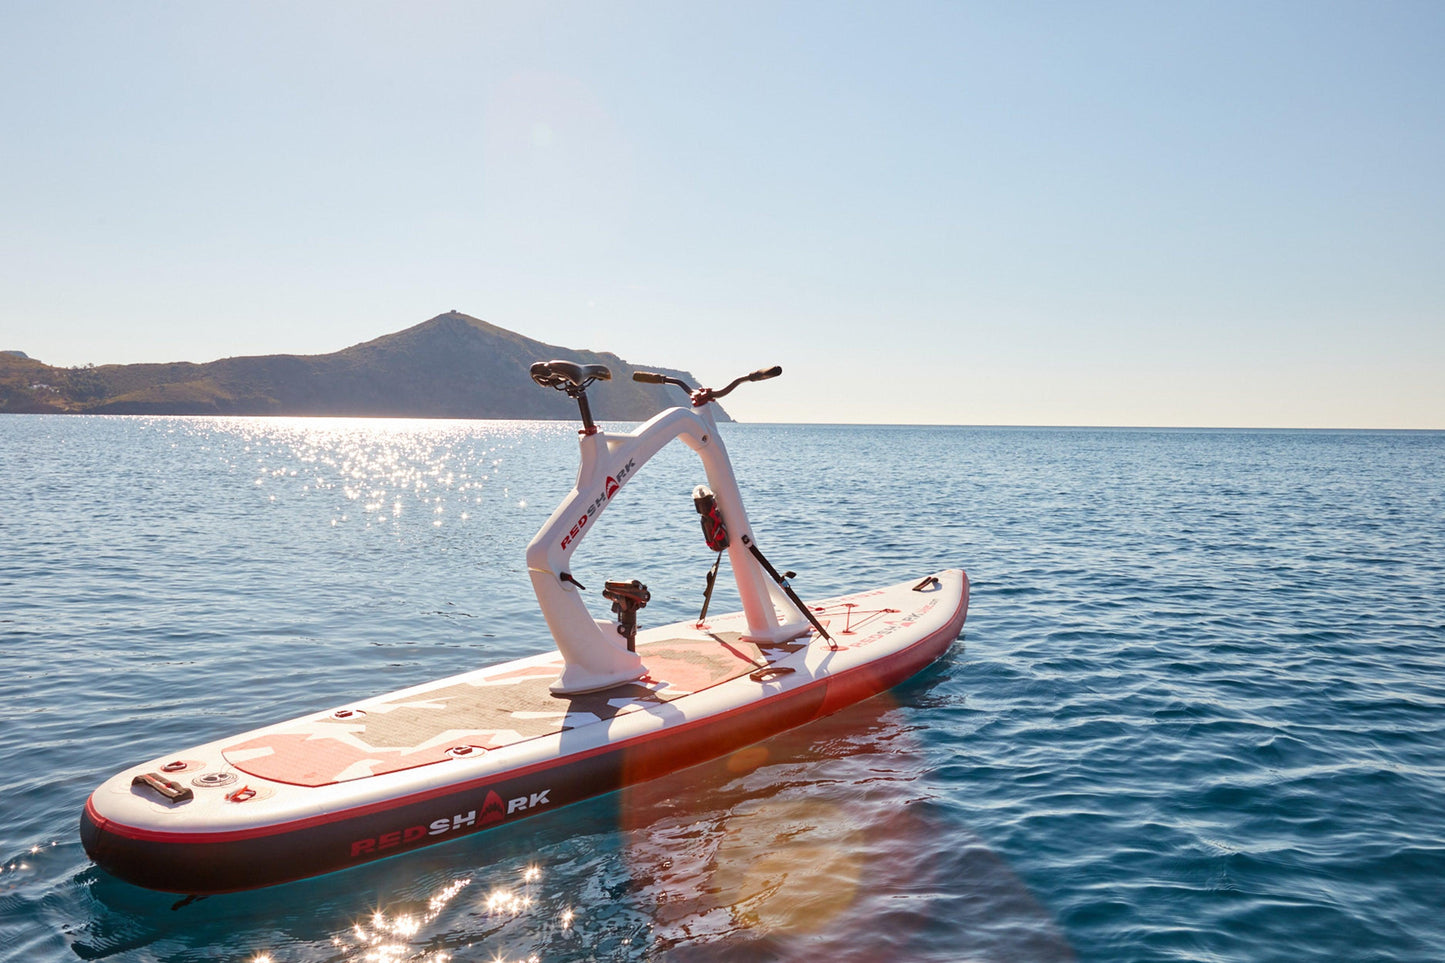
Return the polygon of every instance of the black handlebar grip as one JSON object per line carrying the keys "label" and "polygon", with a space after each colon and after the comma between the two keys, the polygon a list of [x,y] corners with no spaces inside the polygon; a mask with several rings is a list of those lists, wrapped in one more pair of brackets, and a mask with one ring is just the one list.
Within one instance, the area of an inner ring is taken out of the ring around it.
{"label": "black handlebar grip", "polygon": [[770,379],[778,376],[782,374],[782,368],[779,364],[770,368],[761,369],[752,373],[748,376],[748,380],[753,382]]}
{"label": "black handlebar grip", "polygon": [[666,376],[657,373],[644,371],[634,371],[632,377],[635,382],[654,384],[662,384],[666,383]]}

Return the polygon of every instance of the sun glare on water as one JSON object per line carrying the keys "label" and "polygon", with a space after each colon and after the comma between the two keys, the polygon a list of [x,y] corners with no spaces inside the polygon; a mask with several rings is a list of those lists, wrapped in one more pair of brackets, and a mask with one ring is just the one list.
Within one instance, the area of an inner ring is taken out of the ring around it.
{"label": "sun glare on water", "polygon": [[367,528],[399,528],[413,518],[435,531],[468,522],[478,505],[506,504],[523,511],[528,503],[509,492],[504,480],[510,450],[539,433],[554,430],[549,423],[343,418],[219,418],[193,420],[185,429],[217,441],[222,460],[234,471],[248,473],[250,485],[271,505],[301,498],[325,500],[331,507],[331,527],[360,524]]}

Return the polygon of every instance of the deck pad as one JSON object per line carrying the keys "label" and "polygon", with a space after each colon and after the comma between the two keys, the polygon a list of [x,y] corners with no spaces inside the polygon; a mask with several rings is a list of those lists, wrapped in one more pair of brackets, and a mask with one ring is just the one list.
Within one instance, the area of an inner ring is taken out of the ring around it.
{"label": "deck pad", "polygon": [[557,697],[548,688],[562,668],[561,659],[374,702],[361,702],[347,714],[306,718],[223,749],[227,763],[252,776],[300,786],[321,786],[399,771],[493,749],[609,720],[625,713],[645,710],[745,675],[807,646],[806,637],[789,643],[760,645],[742,640],[737,632],[718,632],[705,639],[665,639],[637,646],[648,673],[642,679],[593,693]]}

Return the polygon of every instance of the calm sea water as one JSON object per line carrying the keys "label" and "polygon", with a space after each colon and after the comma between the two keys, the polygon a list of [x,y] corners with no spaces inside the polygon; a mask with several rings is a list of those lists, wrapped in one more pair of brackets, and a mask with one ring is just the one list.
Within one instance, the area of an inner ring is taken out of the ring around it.
{"label": "calm sea water", "polygon": [[[256,892],[186,902],[116,882],[87,863],[75,829],[89,790],[121,766],[215,737],[550,647],[525,574],[523,547],[573,481],[577,445],[570,423],[0,417],[0,959],[22,961],[760,960],[1017,961],[1441,961],[1445,950],[1445,433],[1409,433],[724,426],[761,543],[804,595],[828,595],[962,565],[975,585],[965,636],[937,665],[889,694],[724,760],[524,823],[345,873]],[[676,445],[632,482],[576,556],[581,581],[641,577],[653,590],[644,625],[692,617],[709,561],[688,493],[703,475],[692,453]]]}

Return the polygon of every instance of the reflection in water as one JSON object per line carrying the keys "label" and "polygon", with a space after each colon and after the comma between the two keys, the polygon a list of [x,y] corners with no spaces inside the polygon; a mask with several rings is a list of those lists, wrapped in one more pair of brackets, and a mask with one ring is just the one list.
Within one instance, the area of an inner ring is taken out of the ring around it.
{"label": "reflection in water", "polygon": [[[362,955],[354,958],[385,963],[392,960],[417,959],[413,952],[412,941],[426,928],[433,924],[458,894],[472,882],[471,877],[463,877],[447,884],[435,893],[422,905],[402,903],[388,910],[376,909],[365,922],[354,924],[352,928],[353,945],[348,945],[337,937],[331,942],[342,951],[358,950]],[[440,963],[451,958],[444,949],[418,958]]]}
{"label": "reflection in water", "polygon": [[701,961],[733,959],[863,961],[1025,960],[1053,963],[1075,958],[1049,916],[1015,875],[980,842],[959,846],[967,837],[927,795],[908,735],[888,722],[885,697],[706,767],[712,779],[695,779],[688,792],[663,799],[644,786],[624,794],[635,797],[623,821],[634,904],[648,913],[654,956],[637,958]]}
{"label": "reflection in water", "polygon": [[339,960],[384,963],[400,960],[570,961],[575,960],[889,960],[1068,961],[1074,957],[1043,909],[1011,871],[979,842],[959,847],[964,835],[928,797],[909,735],[892,722],[886,697],[720,760],[540,819],[525,856],[487,859],[484,835],[458,848],[444,847],[447,866],[404,859],[392,868],[431,871],[432,892],[423,900],[398,897],[351,926],[333,942]]}
{"label": "reflection in water", "polygon": [[859,830],[849,828],[849,816],[843,808],[825,801],[814,805],[801,801],[768,803],[732,814],[717,850],[713,875],[720,902],[729,906],[738,923],[761,932],[797,933],[821,930],[852,905],[863,874]]}
{"label": "reflection in water", "polygon": [[[423,513],[434,527],[467,520],[484,498],[509,497],[507,485],[497,483],[509,447],[515,447],[518,435],[554,431],[550,426],[506,422],[436,421],[397,419],[300,418],[283,420],[261,419],[224,420],[246,443],[228,462],[234,469],[254,472],[253,486],[267,493],[267,500],[321,496],[334,506],[329,524],[336,526],[360,521],[368,528],[378,525],[398,527],[403,514]],[[192,431],[203,432],[216,427],[207,421],[191,426]]]}

